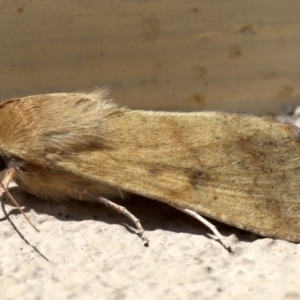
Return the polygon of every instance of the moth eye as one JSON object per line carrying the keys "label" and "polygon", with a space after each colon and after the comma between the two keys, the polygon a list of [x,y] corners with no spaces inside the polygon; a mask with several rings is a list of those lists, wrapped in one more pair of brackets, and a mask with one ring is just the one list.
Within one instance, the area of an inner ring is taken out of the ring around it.
{"label": "moth eye", "polygon": [[7,168],[6,162],[5,161],[3,157],[1,155],[0,157],[0,171],[2,171]]}

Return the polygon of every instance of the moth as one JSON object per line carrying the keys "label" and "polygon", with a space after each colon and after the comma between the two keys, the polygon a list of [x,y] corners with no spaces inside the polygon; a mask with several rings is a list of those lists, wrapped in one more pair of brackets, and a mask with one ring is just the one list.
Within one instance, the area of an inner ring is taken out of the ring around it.
{"label": "moth", "polygon": [[128,217],[135,225],[144,243],[148,242],[139,220],[125,208],[111,201],[117,194],[128,192],[166,203],[197,219],[209,227],[214,232],[225,248],[230,249],[229,245],[213,225],[204,219],[205,216],[266,237],[276,238],[294,242],[300,242],[300,190],[299,186],[300,170],[300,133],[297,127],[268,118],[246,115],[218,112],[196,112],[188,113],[133,110],[119,107],[111,101],[105,100],[105,92],[98,90],[91,93],[57,93],[31,96],[4,101],[0,106],[0,141],[1,169],[7,169],[1,185],[8,196],[23,214],[21,208],[10,193],[8,187],[9,182],[13,180],[24,190],[41,199],[60,201],[71,199],[100,202]]}

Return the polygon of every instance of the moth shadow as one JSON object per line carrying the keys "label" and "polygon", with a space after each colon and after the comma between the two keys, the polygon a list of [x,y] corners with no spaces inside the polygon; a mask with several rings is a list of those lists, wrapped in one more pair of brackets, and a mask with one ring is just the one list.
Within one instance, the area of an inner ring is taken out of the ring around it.
{"label": "moth shadow", "polygon": [[[73,200],[62,202],[51,202],[43,201],[23,191],[17,187],[13,187],[10,191],[25,213],[27,213],[32,210],[36,213],[49,215],[61,221],[76,221],[93,220],[110,224],[122,224],[129,232],[134,232],[135,228],[131,221],[123,215],[106,207],[106,206],[96,203],[84,202]],[[117,199],[114,202],[124,207],[139,219],[145,231],[152,231],[159,230],[181,233],[183,232],[195,235],[203,235],[213,240],[213,234],[207,227],[195,219],[168,205],[163,203],[136,195],[132,195],[129,200]],[[227,237],[233,233],[239,241],[252,242],[262,237],[217,221],[209,218],[205,218],[210,222],[216,226],[218,230],[223,236]],[[19,209],[15,208],[7,212],[7,217],[16,214],[20,214]],[[3,194],[2,199],[6,205],[14,206],[7,197]],[[5,221],[4,217],[0,221]]]}

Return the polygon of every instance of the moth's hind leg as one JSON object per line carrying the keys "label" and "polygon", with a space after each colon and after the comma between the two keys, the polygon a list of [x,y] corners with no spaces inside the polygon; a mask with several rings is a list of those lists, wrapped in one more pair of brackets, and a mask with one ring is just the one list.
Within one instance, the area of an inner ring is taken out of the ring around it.
{"label": "moth's hind leg", "polygon": [[114,210],[121,214],[122,214],[132,221],[135,225],[137,229],[137,232],[144,244],[144,246],[148,246],[149,242],[145,235],[143,227],[141,225],[140,220],[128,211],[125,207],[118,205],[115,203],[109,200],[98,195],[98,194],[86,189],[73,187],[71,189],[81,195],[85,195],[96,200],[101,203]]}
{"label": "moth's hind leg", "polygon": [[176,207],[176,208],[189,215],[195,218],[210,229],[215,235],[220,242],[224,247],[226,249],[230,252],[233,252],[232,248],[230,246],[225,239],[219,232],[215,226],[209,222],[204,218],[200,215],[194,211],[189,209],[183,209]]}

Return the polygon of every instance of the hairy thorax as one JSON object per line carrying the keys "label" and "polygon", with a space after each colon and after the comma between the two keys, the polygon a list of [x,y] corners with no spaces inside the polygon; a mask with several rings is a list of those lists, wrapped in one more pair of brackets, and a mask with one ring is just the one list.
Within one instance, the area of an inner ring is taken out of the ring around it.
{"label": "hairy thorax", "polygon": [[106,197],[110,199],[119,198],[121,193],[116,189],[107,185],[100,183],[88,181],[83,178],[79,178],[69,173],[58,172],[50,169],[36,168],[34,172],[26,171],[27,172],[19,171],[15,177],[15,182],[25,191],[41,199],[56,201],[74,199],[85,201],[95,201],[97,200],[85,195],[78,193],[78,189],[83,188],[91,191],[102,197]]}

